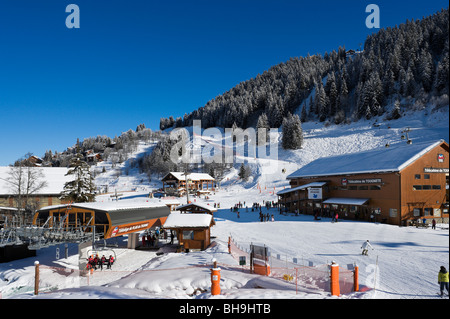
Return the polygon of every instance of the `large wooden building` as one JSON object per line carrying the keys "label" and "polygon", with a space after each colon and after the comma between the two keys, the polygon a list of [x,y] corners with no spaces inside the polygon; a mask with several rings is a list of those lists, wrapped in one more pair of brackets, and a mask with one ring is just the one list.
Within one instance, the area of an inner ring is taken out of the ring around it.
{"label": "large wooden building", "polygon": [[181,196],[185,194],[186,190],[189,190],[189,193],[202,194],[206,194],[210,192],[215,190],[215,181],[213,177],[208,174],[204,173],[188,173],[187,176],[182,172],[170,172],[162,178],[163,188],[164,192],[171,195],[176,195]]}
{"label": "large wooden building", "polygon": [[449,144],[442,140],[432,143],[425,143],[399,144],[380,149],[319,159],[308,164],[287,177],[290,181],[291,188],[283,190],[277,193],[281,204],[287,211],[324,216],[331,216],[338,212],[340,218],[384,222],[397,225],[406,225],[411,222],[419,220],[428,223],[434,218],[438,222],[448,222],[449,196],[448,190],[449,186]]}

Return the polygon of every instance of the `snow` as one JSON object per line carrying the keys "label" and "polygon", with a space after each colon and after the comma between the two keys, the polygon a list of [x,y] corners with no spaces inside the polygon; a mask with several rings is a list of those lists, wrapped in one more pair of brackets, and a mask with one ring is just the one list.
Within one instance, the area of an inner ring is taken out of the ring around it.
{"label": "snow", "polygon": [[164,227],[168,228],[187,227],[210,227],[212,220],[212,215],[208,214],[188,213],[184,213],[172,212],[168,217],[165,223],[164,222]]}
{"label": "snow", "polygon": [[353,205],[363,205],[370,199],[368,198],[344,198],[330,198],[323,201],[324,204],[334,204]]}
{"label": "snow", "polygon": [[[441,224],[440,218],[436,229],[397,226],[344,219],[334,224],[328,217],[317,221],[310,215],[280,215],[276,209],[262,208],[262,212],[274,215],[275,222],[259,222],[259,211],[251,212],[252,203],[277,200],[276,193],[291,187],[286,177],[311,162],[322,157],[344,155],[384,148],[385,143],[390,143],[391,147],[405,143],[400,137],[402,130],[409,126],[413,147],[423,142],[429,145],[440,139],[448,140],[448,108],[439,111],[425,110],[403,115],[399,120],[388,122],[378,119],[379,126],[373,127],[374,121],[362,121],[346,125],[325,127],[320,123],[304,123],[305,142],[302,150],[288,151],[279,148],[278,159],[257,159],[250,162],[252,177],[246,182],[237,179],[239,163],[221,181],[219,190],[207,196],[189,198],[195,203],[208,205],[221,204],[214,214],[215,225],[211,228],[212,245],[206,250],[186,253],[177,253],[169,251],[133,250],[125,249],[127,236],[117,238],[119,247],[114,249],[118,257],[112,270],[95,271],[87,285],[85,277],[75,276],[78,265],[78,250],[76,245],[69,245],[69,258],[55,259],[55,246],[39,250],[35,257],[0,264],[0,291],[4,299],[151,299],[155,298],[178,299],[336,299],[330,293],[300,282],[297,291],[286,281],[272,276],[266,277],[242,271],[236,258],[229,254],[227,246],[229,235],[245,251],[251,243],[267,245],[273,257],[280,256],[279,262],[287,264],[295,257],[301,265],[328,265],[333,261],[340,265],[358,264],[361,291],[343,295],[340,299],[434,299],[438,293],[437,276],[440,266],[449,267],[449,224]],[[161,185],[153,178],[151,184],[136,170],[130,169],[129,175],[118,175],[110,170],[96,178],[97,185],[106,185],[123,193],[119,202],[147,201],[148,191]],[[210,270],[214,257],[221,269],[221,295],[211,296]],[[34,263],[37,259],[40,263],[42,294],[33,296],[34,276]],[[373,247],[368,256],[361,255],[361,247],[368,239]],[[243,204],[239,214],[229,209],[239,202]],[[108,194],[98,197],[97,201],[112,201]],[[62,275],[62,270],[74,270],[74,275]],[[128,169],[125,162],[120,170]],[[140,150],[150,149],[142,144]],[[109,163],[100,163],[105,168]],[[280,142],[278,135],[274,143]]]}
{"label": "snow", "polygon": [[310,183],[296,187],[292,188],[285,189],[281,191],[280,191],[276,194],[279,195],[295,191],[300,190],[311,187],[321,187],[325,185],[327,183],[325,182],[312,182],[314,183]]}
{"label": "snow", "polygon": [[176,207],[176,210],[182,211],[186,208],[193,207],[191,206],[196,206],[202,209],[206,210],[210,212],[215,212],[216,210],[216,208],[214,208],[208,204],[203,203],[199,203],[195,202],[197,203],[184,204]]}
{"label": "snow", "polygon": [[[187,179],[192,181],[209,180],[213,180],[215,179],[208,174],[204,173],[190,173],[187,175]],[[165,175],[172,174],[176,179],[184,181],[186,178],[184,172],[169,172],[169,173]]]}
{"label": "snow", "polygon": [[[75,203],[70,205],[72,206],[79,207],[89,209],[109,211],[115,211],[132,209],[149,208],[160,207],[164,207],[167,205],[164,201],[157,199],[144,198],[140,197],[135,200],[131,201],[106,201],[83,203]],[[69,205],[63,204],[61,205],[56,205],[43,207],[40,209],[45,210],[61,208],[68,206]]]}

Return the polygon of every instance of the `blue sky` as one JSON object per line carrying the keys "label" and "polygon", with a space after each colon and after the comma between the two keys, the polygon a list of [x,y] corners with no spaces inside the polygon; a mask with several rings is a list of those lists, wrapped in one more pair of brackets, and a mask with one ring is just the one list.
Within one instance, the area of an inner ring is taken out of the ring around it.
{"label": "blue sky", "polygon": [[[352,1],[248,0],[193,0],[189,1],[117,0],[1,0],[0,5],[0,165],[8,165],[28,152],[43,157],[45,150],[62,151],[77,140],[99,135],[115,136],[142,123],[154,130],[158,130],[160,117],[181,116],[204,105],[209,100],[271,67],[292,57],[329,52],[341,46],[356,50],[369,34],[378,30],[366,28],[366,6],[371,3],[379,5],[381,27],[395,26],[409,19],[419,19],[449,6],[447,1],[436,0],[416,1],[356,0]],[[80,29],[66,28],[66,6],[73,3],[80,7]]]}

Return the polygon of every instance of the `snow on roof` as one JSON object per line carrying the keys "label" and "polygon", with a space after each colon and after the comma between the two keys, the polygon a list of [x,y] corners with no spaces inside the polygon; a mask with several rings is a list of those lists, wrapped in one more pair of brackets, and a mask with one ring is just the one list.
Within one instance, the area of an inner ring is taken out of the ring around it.
{"label": "snow on roof", "polygon": [[203,228],[210,227],[212,222],[212,215],[208,214],[180,213],[176,212],[170,214],[167,218],[166,222],[164,224],[164,228],[192,227],[201,227]]}
{"label": "snow on roof", "polygon": [[321,176],[343,175],[348,174],[376,173],[381,172],[397,172],[403,169],[434,148],[445,141],[442,140],[432,143],[403,144],[361,152],[330,157],[320,158],[304,166],[287,177],[289,179],[306,177]]}
{"label": "snow on roof", "polygon": [[217,209],[207,204],[199,203],[188,203],[190,204],[185,204],[175,207],[177,208],[175,209],[180,211],[184,209],[192,206],[196,206],[200,208],[208,211],[213,212],[217,211]]}
{"label": "snow on roof", "polygon": [[[89,209],[107,211],[114,211],[134,209],[148,208],[159,207],[166,207],[166,204],[156,199],[148,199],[144,200],[122,200],[116,201],[98,202],[78,203],[74,203],[70,206]],[[64,204],[60,205],[47,206],[40,209],[41,210],[47,210],[61,208],[65,208],[71,204]]]}
{"label": "snow on roof", "polygon": [[[74,177],[70,175],[68,176],[64,176],[67,174],[68,168],[50,167],[33,167],[32,169],[38,170],[42,172],[44,177],[41,179],[47,182],[47,186],[39,190],[34,194],[41,195],[50,195],[59,194],[63,189],[66,182],[72,181]],[[11,167],[7,166],[6,167],[2,166],[4,167],[0,167],[0,195],[13,195],[14,193],[12,189],[11,184],[8,180],[12,179],[9,173],[11,172]]]}
{"label": "snow on roof", "polygon": [[333,204],[352,205],[363,205],[370,199],[368,198],[330,198],[328,199],[323,201],[324,204]]}
{"label": "snow on roof", "polygon": [[298,187],[281,190],[281,191],[276,194],[279,195],[295,191],[300,190],[311,187],[320,187],[324,186],[327,182],[314,182],[312,183],[311,183],[299,186]]}
{"label": "snow on roof", "polygon": [[178,205],[180,204],[180,200],[172,198],[169,198],[167,199],[163,197],[159,200],[163,203],[167,205]]}
{"label": "snow on roof", "polygon": [[[189,173],[187,177],[188,180],[196,181],[205,180],[214,180],[214,178],[208,174],[204,173]],[[169,172],[163,179],[168,175],[170,174],[172,175],[179,180],[184,180],[186,179],[185,174],[184,172]]]}

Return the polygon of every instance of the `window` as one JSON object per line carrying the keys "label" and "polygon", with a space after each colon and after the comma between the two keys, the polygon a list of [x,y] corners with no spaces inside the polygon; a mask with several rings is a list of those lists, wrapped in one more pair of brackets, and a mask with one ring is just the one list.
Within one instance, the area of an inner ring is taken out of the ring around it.
{"label": "window", "polygon": [[434,208],[433,211],[433,216],[437,217],[441,217],[441,209],[438,208]]}
{"label": "window", "polygon": [[395,217],[393,218],[397,217],[397,209],[390,208],[389,211],[389,216],[391,217]]}
{"label": "window", "polygon": [[424,174],[424,179],[430,179],[430,175],[428,174]]}
{"label": "window", "polygon": [[381,186],[379,185],[371,185],[370,188],[370,190],[381,190]]}
{"label": "window", "polygon": [[421,175],[419,174],[415,174],[415,179],[421,179]]}
{"label": "window", "polygon": [[422,185],[413,185],[413,190],[422,190]]}
{"label": "window", "polygon": [[413,211],[413,216],[417,217],[421,216],[421,209],[417,208],[414,208]]}
{"label": "window", "polygon": [[424,208],[424,216],[428,216],[432,215],[432,209],[430,208]]}
{"label": "window", "polygon": [[430,190],[431,189],[431,185],[423,185],[422,188],[424,190]]}
{"label": "window", "polygon": [[194,239],[194,231],[192,230],[184,230],[183,233],[183,239],[192,240]]}
{"label": "window", "polygon": [[357,190],[357,186],[349,186],[348,189],[351,190]]}
{"label": "window", "polygon": [[368,190],[368,186],[359,186],[358,189],[361,190]]}
{"label": "window", "polygon": [[441,185],[432,185],[432,189],[435,190],[440,190],[441,189]]}

